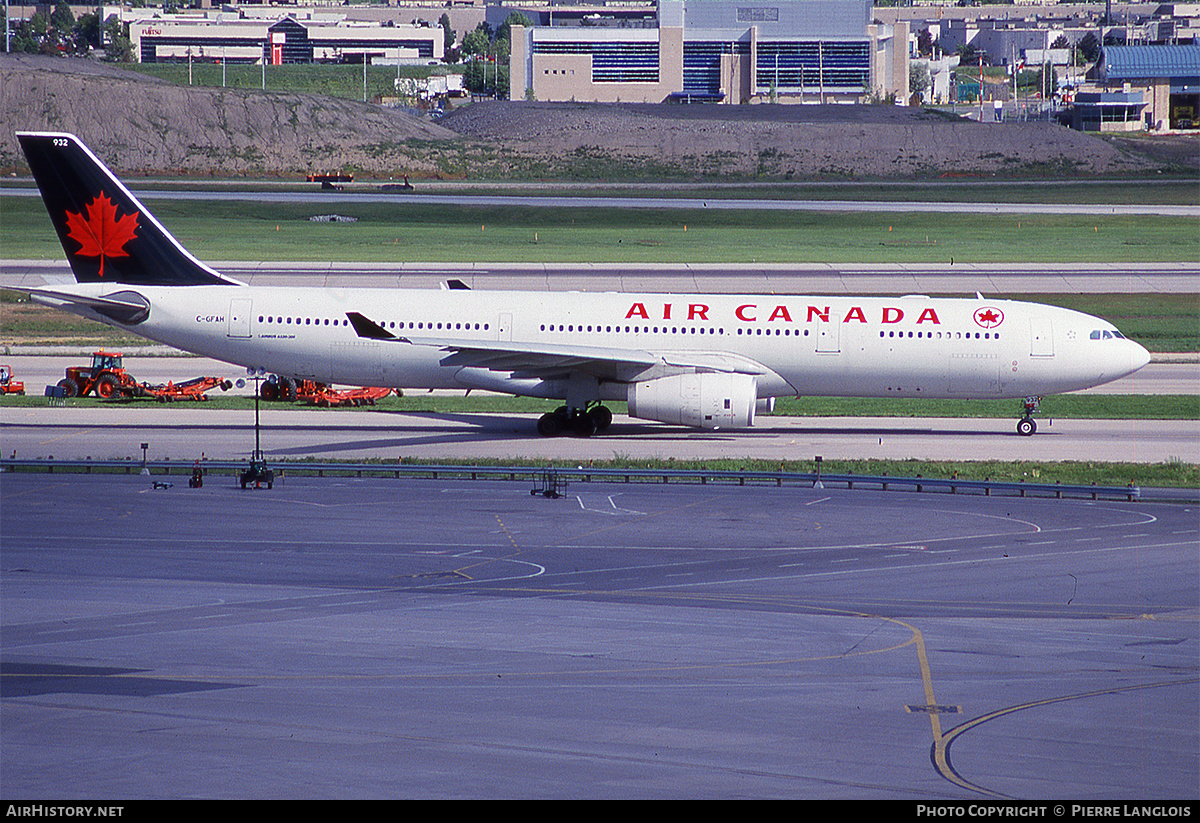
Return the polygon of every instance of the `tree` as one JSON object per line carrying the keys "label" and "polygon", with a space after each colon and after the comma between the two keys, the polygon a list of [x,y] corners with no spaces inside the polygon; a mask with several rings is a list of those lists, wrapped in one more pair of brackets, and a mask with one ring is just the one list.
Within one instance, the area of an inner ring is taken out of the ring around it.
{"label": "tree", "polygon": [[475,29],[464,36],[461,51],[464,56],[471,55],[483,55],[489,52],[491,45],[491,34],[490,27],[486,22],[482,22]]}
{"label": "tree", "polygon": [[917,43],[918,54],[922,56],[932,56],[934,45],[932,35],[928,27],[927,27],[918,32]]}
{"label": "tree", "polygon": [[512,12],[505,20],[497,30],[496,35],[496,41],[502,40],[507,42],[511,42],[511,28],[514,24],[528,28],[533,26],[533,21],[527,16],[520,12]]}
{"label": "tree", "polygon": [[105,50],[107,59],[114,62],[134,62],[134,56],[132,44],[129,34],[129,24],[121,22],[116,15],[111,15],[105,22]]}
{"label": "tree", "polygon": [[924,99],[924,92],[930,87],[930,74],[928,64],[923,62],[914,62],[910,64],[910,75],[909,82],[910,92],[915,95],[919,95],[922,100]]}
{"label": "tree", "polygon": [[486,21],[482,22],[471,32],[464,37],[461,51],[464,56],[474,56],[474,60],[469,60],[464,76],[464,86],[473,93],[493,96],[499,99],[508,99],[509,71],[508,66],[511,49],[511,26],[516,25],[533,26],[532,20],[523,14],[513,11],[494,33]]}
{"label": "tree", "polygon": [[19,22],[15,28],[10,46],[12,51],[23,53],[40,53],[42,43],[49,24],[48,18],[41,12],[37,12],[26,20]]}
{"label": "tree", "polygon": [[60,0],[51,15],[50,22],[53,28],[58,30],[62,35],[70,32],[74,29],[75,23],[75,17],[69,5],[66,0]]}
{"label": "tree", "polygon": [[100,40],[100,20],[97,12],[83,14],[76,22],[73,33],[73,39],[76,53],[85,55],[90,48],[99,46]]}
{"label": "tree", "polygon": [[53,24],[50,16],[39,10],[27,20],[18,25],[16,35],[12,47],[16,51],[48,55],[57,55],[62,38],[61,34]]}
{"label": "tree", "polygon": [[1098,39],[1093,32],[1088,32],[1079,41],[1078,46],[1084,57],[1087,62],[1096,62],[1100,55],[1101,47]]}
{"label": "tree", "polygon": [[456,41],[456,34],[451,26],[451,22],[448,14],[443,14],[439,20],[439,26],[443,29],[444,37],[444,48],[445,52],[450,52],[453,48]]}
{"label": "tree", "polygon": [[98,43],[99,25],[96,13],[83,14],[77,21],[66,0],[61,0],[48,15],[43,11],[37,12],[27,20],[15,25],[10,49],[17,52],[38,53],[47,55],[86,54],[89,48]]}

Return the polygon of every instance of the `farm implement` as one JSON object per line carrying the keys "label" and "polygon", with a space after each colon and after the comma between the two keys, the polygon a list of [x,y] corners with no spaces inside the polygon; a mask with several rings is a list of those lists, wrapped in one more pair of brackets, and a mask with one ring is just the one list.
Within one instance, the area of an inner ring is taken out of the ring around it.
{"label": "farm implement", "polygon": [[198,377],[191,380],[155,385],[137,381],[124,369],[122,353],[98,351],[94,353],[91,367],[80,366],[67,368],[65,377],[57,385],[64,397],[83,397],[93,393],[101,399],[110,400],[152,398],[162,402],[185,400],[200,401],[207,400],[207,392],[217,388],[227,392],[233,385],[230,381],[215,377]]}

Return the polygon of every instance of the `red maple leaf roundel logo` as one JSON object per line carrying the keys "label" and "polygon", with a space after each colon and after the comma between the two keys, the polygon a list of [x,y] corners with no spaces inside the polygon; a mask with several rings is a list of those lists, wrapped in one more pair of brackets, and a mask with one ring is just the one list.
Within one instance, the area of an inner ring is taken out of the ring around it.
{"label": "red maple leaf roundel logo", "polygon": [[990,307],[983,307],[976,310],[974,314],[974,320],[981,327],[990,329],[1000,325],[1003,321],[1004,316],[1002,311],[998,309]]}
{"label": "red maple leaf roundel logo", "polygon": [[137,212],[117,218],[117,206],[102,192],[79,213],[66,212],[69,237],[79,243],[81,247],[75,254],[100,258],[99,276],[103,279],[105,257],[129,257],[124,246],[135,238],[138,225]]}

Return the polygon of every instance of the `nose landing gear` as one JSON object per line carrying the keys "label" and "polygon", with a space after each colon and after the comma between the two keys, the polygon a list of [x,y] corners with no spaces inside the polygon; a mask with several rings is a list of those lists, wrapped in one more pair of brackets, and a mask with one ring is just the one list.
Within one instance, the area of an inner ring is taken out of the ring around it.
{"label": "nose landing gear", "polygon": [[1036,433],[1037,429],[1036,423],[1033,419],[1033,415],[1037,412],[1040,405],[1041,396],[1033,396],[1024,398],[1023,407],[1023,416],[1018,422],[1016,428],[1017,433],[1022,436],[1031,436]]}

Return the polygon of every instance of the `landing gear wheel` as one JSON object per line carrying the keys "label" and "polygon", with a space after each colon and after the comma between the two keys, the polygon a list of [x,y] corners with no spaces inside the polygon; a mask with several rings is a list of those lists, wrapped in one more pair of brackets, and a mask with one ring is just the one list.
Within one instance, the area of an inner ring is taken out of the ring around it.
{"label": "landing gear wheel", "polygon": [[589,414],[579,414],[572,420],[571,425],[574,434],[581,437],[589,437],[595,433],[597,426]]}
{"label": "landing gear wheel", "polygon": [[613,418],[612,412],[604,406],[600,405],[594,407],[588,412],[588,416],[592,421],[596,431],[605,431],[610,425]]}
{"label": "landing gear wheel", "polygon": [[562,432],[562,425],[559,416],[554,413],[545,413],[539,419],[537,425],[537,430],[540,435],[548,437],[556,436]]}
{"label": "landing gear wheel", "polygon": [[1033,418],[1040,406],[1041,396],[1028,396],[1024,398],[1022,409],[1023,413],[1016,427],[1017,433],[1021,436],[1031,436],[1037,432],[1037,426]]}
{"label": "landing gear wheel", "polygon": [[538,434],[549,437],[568,433],[581,437],[590,437],[598,431],[605,429],[612,423],[612,412],[605,407],[598,404],[587,411],[560,406],[554,411],[542,415],[537,422]]}

